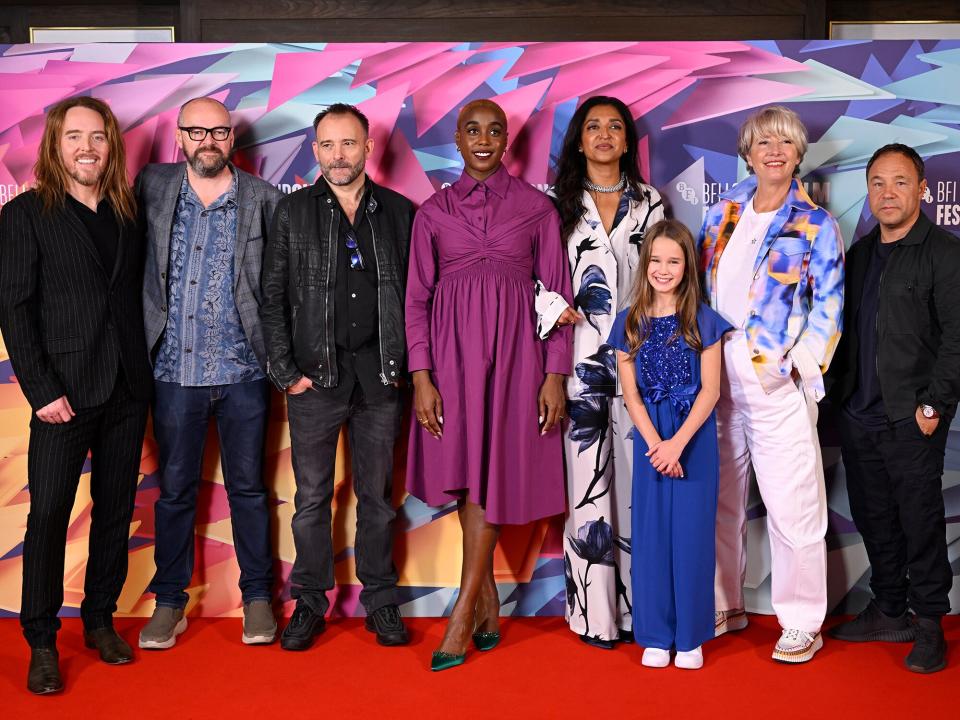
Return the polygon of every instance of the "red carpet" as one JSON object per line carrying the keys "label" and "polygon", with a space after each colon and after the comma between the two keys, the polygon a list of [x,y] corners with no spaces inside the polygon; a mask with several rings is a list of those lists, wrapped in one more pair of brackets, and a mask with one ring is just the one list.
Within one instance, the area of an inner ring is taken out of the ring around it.
{"label": "red carpet", "polygon": [[[173,719],[192,718],[432,718],[576,718],[581,720],[661,717],[762,719],[803,718],[947,718],[960,716],[960,617],[946,619],[947,639],[952,646],[951,665],[943,672],[923,677],[906,671],[901,662],[910,645],[890,644],[853,645],[829,640],[811,664],[784,667],[768,657],[778,634],[773,617],[751,616],[750,628],[705,645],[705,667],[698,672],[641,667],[639,647],[621,645],[611,652],[581,644],[558,618],[505,620],[503,644],[488,653],[471,652],[464,666],[436,674],[427,671],[431,652],[440,641],[443,620],[409,619],[414,642],[407,648],[380,648],[358,620],[335,620],[313,649],[304,653],[281,652],[279,646],[247,647],[240,644],[240,619],[196,619],[172,651],[140,652],[132,665],[108,667],[83,647],[80,620],[65,620],[59,646],[66,691],[58,696],[33,697],[24,689],[29,654],[16,620],[0,620],[0,706],[4,719],[53,717],[86,720],[113,718]],[[116,626],[129,641],[135,641],[142,620],[123,619]]]}

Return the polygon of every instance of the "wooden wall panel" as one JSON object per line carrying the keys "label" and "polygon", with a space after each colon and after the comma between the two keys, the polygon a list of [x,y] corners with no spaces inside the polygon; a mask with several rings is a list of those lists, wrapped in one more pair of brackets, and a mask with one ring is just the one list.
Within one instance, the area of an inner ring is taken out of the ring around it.
{"label": "wooden wall panel", "polygon": [[466,4],[461,0],[113,0],[0,0],[0,43],[27,42],[29,26],[87,26],[174,25],[178,41],[244,41],[409,40],[530,40],[755,39],[824,38],[829,20],[882,20],[931,19],[960,20],[960,3],[956,0],[823,0],[729,0],[719,5],[715,0],[473,0]]}

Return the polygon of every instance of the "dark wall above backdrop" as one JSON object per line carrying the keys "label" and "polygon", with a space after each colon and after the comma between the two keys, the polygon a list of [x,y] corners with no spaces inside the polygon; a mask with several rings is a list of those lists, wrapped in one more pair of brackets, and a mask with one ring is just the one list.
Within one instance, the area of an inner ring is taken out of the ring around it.
{"label": "dark wall above backdrop", "polygon": [[417,0],[113,0],[0,0],[0,43],[28,43],[30,26],[78,27],[174,26],[178,42],[321,42],[465,40],[526,41],[765,39],[826,39],[830,21],[937,20],[960,21],[960,4],[954,0],[811,0],[727,0],[719,13],[717,2],[700,0],[504,0]]}

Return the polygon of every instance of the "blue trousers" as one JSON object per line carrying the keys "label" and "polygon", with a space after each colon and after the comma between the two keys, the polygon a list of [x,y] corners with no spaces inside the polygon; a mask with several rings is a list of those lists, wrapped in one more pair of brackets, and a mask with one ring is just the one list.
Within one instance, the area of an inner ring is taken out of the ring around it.
{"label": "blue trousers", "polygon": [[269,405],[269,385],[264,380],[205,387],[184,387],[176,383],[156,382],[153,427],[159,450],[160,497],[155,506],[155,553],[156,573],[148,589],[156,594],[157,606],[183,608],[188,600],[186,591],[194,569],[194,528],[205,441],[210,418],[215,420],[219,438],[223,477],[230,507],[235,551],[240,569],[239,583],[244,604],[253,600],[269,600],[273,580],[267,494],[263,481],[263,457]]}

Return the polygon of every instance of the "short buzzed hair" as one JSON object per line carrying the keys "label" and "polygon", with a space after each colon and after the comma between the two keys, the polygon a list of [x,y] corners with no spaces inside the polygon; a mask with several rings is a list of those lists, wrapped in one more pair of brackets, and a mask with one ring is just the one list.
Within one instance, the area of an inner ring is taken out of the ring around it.
{"label": "short buzzed hair", "polygon": [[919,181],[925,180],[925,165],[923,160],[914,148],[901,143],[890,143],[878,149],[872,156],[868,162],[866,168],[866,174],[868,178],[871,169],[875,162],[881,157],[885,155],[894,153],[903,155],[911,161],[917,171]]}
{"label": "short buzzed hair", "polygon": [[200,96],[189,100],[182,104],[179,110],[177,118],[177,125],[182,126],[184,121],[183,120],[184,113],[187,107],[195,102],[204,101],[208,101],[216,104],[222,107],[229,117],[230,112],[222,102],[214,98],[210,97]]}
{"label": "short buzzed hair", "polygon": [[313,122],[313,126],[315,134],[319,125],[323,119],[329,115],[352,115],[358,120],[363,129],[365,136],[369,136],[369,121],[365,114],[355,106],[344,103],[335,103],[327,107],[316,115]]}

